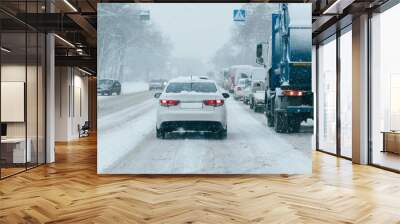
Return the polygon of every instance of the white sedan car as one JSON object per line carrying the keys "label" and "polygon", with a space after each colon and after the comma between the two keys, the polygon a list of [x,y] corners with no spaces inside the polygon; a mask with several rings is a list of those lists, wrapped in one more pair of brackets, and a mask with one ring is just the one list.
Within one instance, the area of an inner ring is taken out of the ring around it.
{"label": "white sedan car", "polygon": [[239,79],[238,83],[234,88],[234,99],[239,100],[243,100],[244,95],[246,86],[247,79],[245,78],[241,79]]}
{"label": "white sedan car", "polygon": [[169,81],[166,87],[162,93],[156,93],[155,97],[159,99],[158,105],[156,131],[158,138],[165,138],[166,133],[176,131],[203,131],[212,132],[222,139],[227,137],[227,114],[225,104],[225,98],[229,98],[229,94],[221,92],[214,81],[212,80],[195,77],[181,77]]}

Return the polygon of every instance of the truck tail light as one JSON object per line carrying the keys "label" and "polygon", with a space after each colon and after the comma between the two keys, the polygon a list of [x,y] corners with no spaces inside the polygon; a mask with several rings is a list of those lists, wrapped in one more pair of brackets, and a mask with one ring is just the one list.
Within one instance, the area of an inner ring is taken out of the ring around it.
{"label": "truck tail light", "polygon": [[224,104],[224,100],[220,99],[215,99],[217,100],[204,100],[203,103],[208,106],[215,106],[213,107],[222,106]]}
{"label": "truck tail light", "polygon": [[304,92],[303,91],[293,90],[284,90],[283,93],[284,96],[303,96],[304,94]]}
{"label": "truck tail light", "polygon": [[179,101],[177,100],[171,100],[165,99],[161,99],[160,101],[160,105],[163,106],[167,107],[170,106],[175,106],[179,104]]}

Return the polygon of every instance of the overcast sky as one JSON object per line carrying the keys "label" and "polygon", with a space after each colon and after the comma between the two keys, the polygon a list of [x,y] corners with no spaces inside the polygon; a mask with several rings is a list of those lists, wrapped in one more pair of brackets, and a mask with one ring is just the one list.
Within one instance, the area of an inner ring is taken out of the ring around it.
{"label": "overcast sky", "polygon": [[174,47],[172,54],[175,57],[186,57],[197,58],[206,62],[213,56],[216,50],[229,40],[230,36],[231,27],[235,25],[240,25],[233,22],[233,9],[237,9],[242,7],[242,3],[194,3],[164,3],[160,4],[148,3],[142,3],[141,8],[150,10],[150,18],[152,23],[157,25],[161,30],[171,41]]}

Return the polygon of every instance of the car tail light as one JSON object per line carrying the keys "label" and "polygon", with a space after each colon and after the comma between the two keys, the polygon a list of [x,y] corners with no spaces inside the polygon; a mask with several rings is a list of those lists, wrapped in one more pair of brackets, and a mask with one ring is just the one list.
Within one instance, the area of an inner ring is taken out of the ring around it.
{"label": "car tail light", "polygon": [[224,104],[224,100],[220,99],[215,99],[217,100],[204,100],[204,104],[208,106],[222,106]]}
{"label": "car tail light", "polygon": [[284,90],[283,93],[284,96],[303,96],[304,94],[304,92],[303,91],[291,90]]}
{"label": "car tail light", "polygon": [[165,107],[171,106],[175,106],[179,104],[179,101],[177,100],[171,100],[165,99],[161,99],[160,101],[160,105],[163,106],[167,106]]}

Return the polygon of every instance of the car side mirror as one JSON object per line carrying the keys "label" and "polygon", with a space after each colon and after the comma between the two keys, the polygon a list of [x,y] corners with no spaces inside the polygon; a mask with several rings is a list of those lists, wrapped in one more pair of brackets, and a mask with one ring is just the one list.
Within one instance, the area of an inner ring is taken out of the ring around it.
{"label": "car side mirror", "polygon": [[229,98],[231,96],[227,93],[222,93],[222,96],[225,98]]}
{"label": "car side mirror", "polygon": [[158,92],[154,94],[154,98],[159,98],[160,97],[162,93],[160,92]]}

